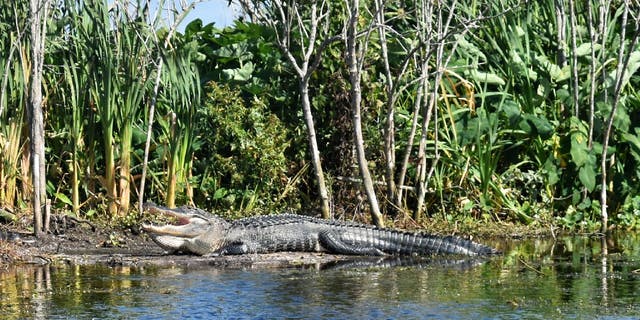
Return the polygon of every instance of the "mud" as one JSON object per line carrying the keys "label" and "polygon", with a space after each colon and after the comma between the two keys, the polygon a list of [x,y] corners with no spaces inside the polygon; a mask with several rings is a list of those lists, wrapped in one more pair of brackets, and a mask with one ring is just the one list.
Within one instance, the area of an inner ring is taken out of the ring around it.
{"label": "mud", "polygon": [[12,229],[0,224],[0,270],[4,267],[17,264],[55,264],[129,266],[172,266],[187,267],[210,266],[233,268],[270,268],[320,266],[325,264],[349,259],[349,256],[320,253],[290,252],[233,256],[205,257],[190,255],[181,255],[167,254],[146,235],[135,228],[117,229],[99,226],[87,221],[61,216],[53,218],[50,233],[37,238],[24,230],[15,227]]}
{"label": "mud", "polygon": [[[57,264],[127,266],[168,266],[189,267],[210,266],[230,268],[253,268],[314,267],[321,268],[326,265],[350,263],[355,259],[357,264],[371,264],[378,265],[384,262],[375,259],[357,258],[350,256],[322,253],[292,252],[283,252],[268,254],[253,254],[234,256],[205,257],[190,255],[180,255],[168,254],[155,244],[148,235],[141,231],[139,227],[115,228],[102,224],[72,217],[67,215],[53,215],[48,233],[37,238],[26,230],[32,224],[28,221],[9,225],[0,223],[0,271],[8,266],[19,264]],[[425,260],[413,261],[396,261],[392,259],[383,263],[407,265],[424,264]],[[461,230],[447,229],[443,234],[456,234]]]}

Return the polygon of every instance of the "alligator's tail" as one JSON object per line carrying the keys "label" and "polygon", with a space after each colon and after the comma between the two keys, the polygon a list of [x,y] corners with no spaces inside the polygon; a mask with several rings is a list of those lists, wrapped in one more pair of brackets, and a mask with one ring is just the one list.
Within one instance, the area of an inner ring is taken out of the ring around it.
{"label": "alligator's tail", "polygon": [[[387,229],[367,229],[363,228],[358,231],[353,230],[355,234],[360,233],[359,237],[357,236],[350,239],[342,238],[345,242],[360,246],[372,246],[388,254],[403,255],[411,255],[416,254],[420,255],[439,254],[457,254],[471,256],[490,255],[499,254],[500,251],[488,246],[455,236],[441,236],[423,233],[416,233],[399,231]],[[368,239],[367,243],[363,243],[359,241],[352,241],[356,239],[364,240]]]}
{"label": "alligator's tail", "polygon": [[499,254],[501,252],[486,245],[480,244],[467,239],[454,236],[441,236],[423,233],[415,233],[392,231],[387,231],[389,240],[390,249],[400,254],[458,254],[471,256]]}
{"label": "alligator's tail", "polygon": [[440,253],[446,253],[468,255],[472,256],[483,255],[489,255],[500,254],[500,251],[489,246],[466,239],[454,236],[438,236],[422,234],[419,234],[415,236],[424,240],[417,247],[425,249],[429,252]]}

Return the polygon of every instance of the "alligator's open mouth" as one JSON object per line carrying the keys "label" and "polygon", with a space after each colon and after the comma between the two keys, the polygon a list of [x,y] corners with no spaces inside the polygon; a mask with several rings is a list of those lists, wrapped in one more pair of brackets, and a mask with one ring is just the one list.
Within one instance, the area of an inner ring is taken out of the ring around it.
{"label": "alligator's open mouth", "polygon": [[148,202],[143,205],[143,210],[146,211],[152,215],[154,215],[157,221],[178,226],[181,225],[185,225],[190,223],[191,214],[189,214],[182,209],[172,209],[159,206],[152,202]]}
{"label": "alligator's open mouth", "polygon": [[142,229],[154,236],[170,236],[184,238],[192,238],[201,234],[206,231],[210,224],[209,219],[191,208],[182,208],[172,209],[158,206],[153,203],[145,203],[143,207],[145,211],[160,216],[166,224],[161,226],[149,224],[143,224]]}
{"label": "alligator's open mouth", "polygon": [[195,208],[187,207],[183,207],[172,209],[156,205],[153,203],[145,203],[144,210],[156,216],[165,225],[143,224],[142,229],[148,233],[156,244],[169,252],[178,252],[202,254],[206,254],[212,250],[212,243],[208,243],[204,246],[193,239],[211,231],[211,227],[216,224],[216,220],[208,212]]}

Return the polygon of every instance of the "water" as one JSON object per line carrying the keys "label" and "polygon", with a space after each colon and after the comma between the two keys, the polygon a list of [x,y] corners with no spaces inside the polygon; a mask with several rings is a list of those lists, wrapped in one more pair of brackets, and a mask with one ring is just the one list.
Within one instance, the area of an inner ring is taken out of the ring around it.
{"label": "water", "polygon": [[388,267],[363,266],[359,267],[342,266],[281,269],[222,269],[210,267],[186,268],[79,266],[70,265],[14,268],[0,274],[0,307],[3,319],[86,319],[90,318],[129,319],[431,319],[640,319],[640,238],[633,234],[624,234],[608,240],[584,237],[564,238],[557,241],[542,239],[496,243],[506,254],[477,265],[467,264],[449,265],[441,260],[431,264],[420,260],[421,265]]}

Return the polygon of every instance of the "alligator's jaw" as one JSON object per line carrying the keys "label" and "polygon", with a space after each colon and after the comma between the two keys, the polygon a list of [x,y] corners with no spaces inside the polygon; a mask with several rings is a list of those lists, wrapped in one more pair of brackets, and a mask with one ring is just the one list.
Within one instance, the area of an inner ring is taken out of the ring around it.
{"label": "alligator's jaw", "polygon": [[204,225],[190,225],[192,224],[176,226],[173,225],[157,226],[147,224],[143,224],[142,229],[148,233],[156,244],[168,252],[189,251],[190,243],[194,238],[202,234],[206,229]]}
{"label": "alligator's jaw", "polygon": [[184,212],[192,209],[171,209],[158,206],[152,203],[145,203],[145,209],[149,212],[160,215],[167,216],[173,219],[175,224],[170,224],[159,226],[148,224],[143,224],[142,229],[150,234],[154,242],[164,249],[170,252],[183,251],[190,251],[189,247],[194,238],[203,234],[210,228],[210,220],[206,217],[196,211],[192,212]]}
{"label": "alligator's jaw", "polygon": [[193,238],[202,234],[207,231],[210,224],[206,223],[195,222],[184,225],[169,225],[159,226],[147,224],[143,224],[142,227],[143,230],[153,235],[160,236],[170,236],[176,238]]}
{"label": "alligator's jaw", "polygon": [[[198,226],[194,229],[193,226],[177,226],[169,225],[163,226],[143,225],[142,228],[148,233],[156,244],[169,253],[174,253],[178,252],[187,253],[192,253],[200,255],[210,254],[222,248],[225,242],[222,234],[223,226],[216,225]],[[176,231],[178,230],[187,230],[185,231]],[[204,236],[205,240],[202,239]]]}
{"label": "alligator's jaw", "polygon": [[153,241],[164,250],[171,253],[187,249],[189,240],[183,238],[170,236],[152,236]]}

